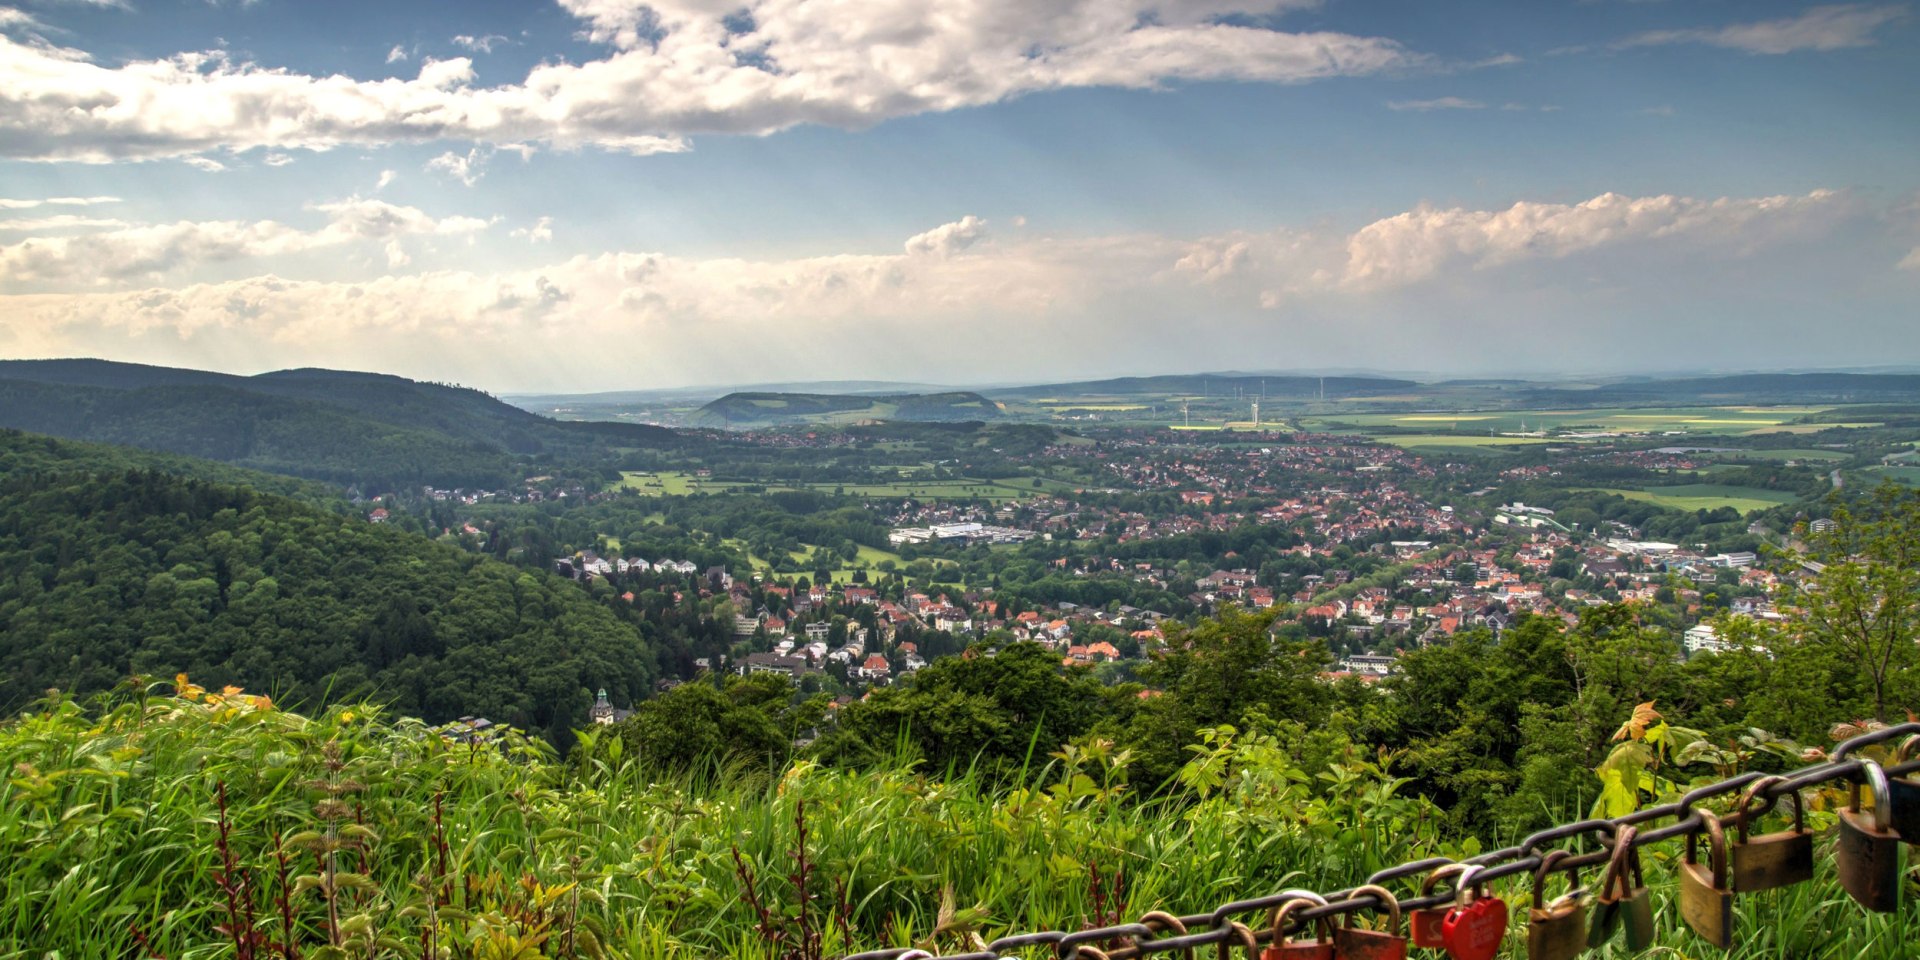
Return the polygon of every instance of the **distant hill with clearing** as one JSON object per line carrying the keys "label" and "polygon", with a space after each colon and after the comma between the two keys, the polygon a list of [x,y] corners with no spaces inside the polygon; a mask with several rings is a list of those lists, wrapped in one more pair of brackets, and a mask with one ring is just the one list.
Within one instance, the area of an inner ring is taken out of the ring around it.
{"label": "distant hill with clearing", "polygon": [[709,402],[689,417],[690,426],[738,428],[794,424],[846,425],[871,421],[947,422],[996,420],[1002,416],[1000,406],[978,393],[963,390],[943,393],[871,395],[746,392],[732,393]]}

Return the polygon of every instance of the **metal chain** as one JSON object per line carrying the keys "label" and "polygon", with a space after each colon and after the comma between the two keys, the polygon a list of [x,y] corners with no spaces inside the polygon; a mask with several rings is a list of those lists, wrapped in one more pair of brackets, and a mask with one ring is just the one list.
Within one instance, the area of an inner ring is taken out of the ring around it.
{"label": "metal chain", "polygon": [[[1628,849],[1685,837],[1706,828],[1692,806],[1711,798],[1736,793],[1765,779],[1753,792],[1753,800],[1766,800],[1768,810],[1782,796],[1814,784],[1838,780],[1860,781],[1868,761],[1848,758],[1857,749],[1904,735],[1920,735],[1920,722],[1891,726],[1861,734],[1834,747],[1829,760],[1783,776],[1751,772],[1695,788],[1674,802],[1640,809],[1616,818],[1589,819],[1544,829],[1513,845],[1458,862],[1481,868],[1471,876],[1474,885],[1538,870],[1545,857],[1542,847],[1585,836],[1613,837],[1619,828],[1673,817],[1674,825],[1632,833]],[[1126,960],[1218,944],[1222,957],[1231,946],[1272,942],[1271,929],[1252,930],[1234,920],[1238,915],[1273,911],[1287,902],[1315,896],[1311,891],[1287,890],[1273,894],[1227,903],[1210,912],[1174,918],[1178,923],[1126,923],[1071,932],[1051,931],[1006,935],[973,952],[937,954],[916,948],[892,948],[847,955],[842,960],[1019,960],[1007,952],[1037,946],[1050,947],[1056,960]],[[1363,885],[1324,895],[1325,903],[1289,912],[1289,933],[1306,928],[1320,920],[1386,905],[1384,900],[1363,888],[1426,873],[1456,861],[1435,857],[1393,866],[1370,875]],[[1613,852],[1605,847],[1591,852],[1562,856],[1549,865],[1553,873],[1606,863]],[[1397,901],[1402,913],[1451,904],[1456,896],[1451,890]],[[1920,758],[1887,768],[1886,773],[1897,777],[1920,770]],[[1121,947],[1104,951],[1085,945],[1116,940],[1130,941]],[[1722,825],[1736,825],[1744,810],[1720,817]],[[1175,936],[1156,937],[1160,928],[1175,930]]]}

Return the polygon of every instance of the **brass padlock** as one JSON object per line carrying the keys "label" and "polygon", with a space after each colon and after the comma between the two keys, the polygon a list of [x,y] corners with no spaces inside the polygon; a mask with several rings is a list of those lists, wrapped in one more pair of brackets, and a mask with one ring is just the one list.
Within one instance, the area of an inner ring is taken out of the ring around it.
{"label": "brass padlock", "polygon": [[1261,953],[1261,960],[1334,960],[1333,927],[1330,920],[1324,917],[1318,920],[1318,938],[1309,942],[1296,942],[1286,937],[1289,915],[1298,909],[1326,905],[1327,901],[1316,894],[1302,892],[1297,896],[1279,905],[1271,916],[1272,943]]}
{"label": "brass padlock", "polygon": [[[1454,908],[1453,902],[1439,906],[1408,911],[1410,939],[1413,946],[1440,950],[1444,945],[1442,938],[1442,924],[1448,912]],[[1477,868],[1471,865],[1462,863],[1449,863],[1441,866],[1429,873],[1420,886],[1420,897],[1425,898],[1431,896],[1439,881],[1450,876],[1459,877]],[[1456,880],[1454,884],[1456,891],[1462,886],[1462,880]]]}
{"label": "brass padlock", "polygon": [[1781,776],[1768,776],[1757,780],[1747,788],[1737,809],[1737,839],[1730,852],[1732,890],[1744,894],[1779,888],[1808,881],[1814,877],[1813,835],[1805,828],[1803,802],[1797,790],[1787,792],[1784,796],[1791,799],[1794,811],[1794,828],[1749,838],[1750,825],[1770,811],[1773,804],[1762,794],[1766,789],[1785,780]]}
{"label": "brass padlock", "polygon": [[1871,812],[1860,810],[1860,783],[1854,783],[1849,807],[1839,813],[1838,838],[1835,849],[1840,884],[1858,903],[1870,910],[1889,913],[1897,911],[1901,894],[1900,836],[1891,829],[1892,798],[1888,779],[1879,764],[1862,758],[1859,762],[1859,773],[1872,791],[1874,807]]}
{"label": "brass padlock", "polygon": [[1334,930],[1334,960],[1405,960],[1409,940],[1399,933],[1402,926],[1402,917],[1398,902],[1391,892],[1377,885],[1365,885],[1352,890],[1350,897],[1356,899],[1370,895],[1387,910],[1389,916],[1385,931],[1378,931],[1352,926],[1352,914],[1348,913],[1342,925]]}
{"label": "brass padlock", "polygon": [[1653,944],[1656,932],[1650,893],[1645,884],[1635,844],[1638,829],[1631,825],[1621,825],[1615,831],[1608,866],[1597,901],[1591,911],[1588,938],[1588,948],[1598,948],[1612,938],[1616,929],[1624,929],[1623,941],[1629,951],[1636,953],[1646,950]]}
{"label": "brass padlock", "polygon": [[1698,833],[1689,833],[1684,858],[1679,871],[1679,900],[1682,917],[1699,936],[1723,950],[1731,949],[1733,926],[1733,894],[1729,884],[1723,829],[1717,816],[1710,811],[1700,809],[1695,815],[1710,841],[1710,868],[1699,863],[1696,850]]}
{"label": "brass padlock", "polygon": [[1535,872],[1533,888],[1533,905],[1529,915],[1527,956],[1531,960],[1568,960],[1581,954],[1587,948],[1587,890],[1577,885],[1577,875],[1570,875],[1570,888],[1567,893],[1550,901],[1545,900],[1545,881],[1558,863],[1571,855],[1565,850],[1554,850],[1544,856]]}

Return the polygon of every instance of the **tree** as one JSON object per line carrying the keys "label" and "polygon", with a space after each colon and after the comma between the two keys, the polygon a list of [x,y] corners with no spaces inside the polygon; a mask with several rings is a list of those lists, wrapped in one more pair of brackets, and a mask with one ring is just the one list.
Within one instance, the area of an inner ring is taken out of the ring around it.
{"label": "tree", "polygon": [[1888,720],[1888,700],[1895,685],[1912,683],[1906,671],[1916,663],[1916,632],[1920,624],[1920,492],[1884,482],[1854,506],[1837,505],[1832,515],[1835,525],[1830,531],[1810,535],[1807,559],[1820,566],[1818,574],[1795,597],[1801,613],[1800,641],[1830,648],[1856,671],[1869,696],[1876,719]]}

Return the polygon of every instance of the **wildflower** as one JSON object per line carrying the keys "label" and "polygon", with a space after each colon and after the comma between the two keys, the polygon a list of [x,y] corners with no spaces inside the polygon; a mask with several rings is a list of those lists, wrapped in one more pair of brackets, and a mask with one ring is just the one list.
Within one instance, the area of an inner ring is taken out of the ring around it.
{"label": "wildflower", "polygon": [[175,679],[176,695],[187,700],[197,702],[204,696],[205,692],[204,688],[190,682],[186,673],[182,672],[176,675]]}

